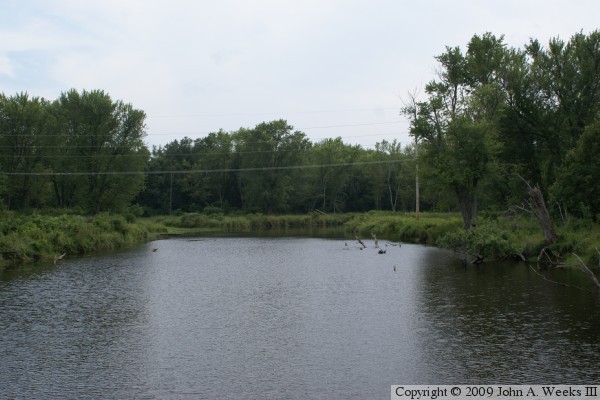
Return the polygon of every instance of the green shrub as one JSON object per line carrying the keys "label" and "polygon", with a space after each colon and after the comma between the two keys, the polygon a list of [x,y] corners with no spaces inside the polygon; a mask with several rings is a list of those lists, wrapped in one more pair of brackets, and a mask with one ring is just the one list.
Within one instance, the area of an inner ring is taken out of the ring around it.
{"label": "green shrub", "polygon": [[104,213],[89,217],[66,214],[58,216],[33,214],[33,215],[6,213],[0,221],[0,249],[6,252],[1,255],[5,263],[21,263],[40,260],[52,260],[54,256],[65,253],[70,255],[83,254],[104,250],[116,249],[146,240],[149,231],[147,224],[134,224],[128,223],[126,217]]}
{"label": "green shrub", "polygon": [[181,216],[179,222],[179,227],[188,228],[198,228],[207,226],[208,218],[204,215],[196,213],[186,213]]}
{"label": "green shrub", "polygon": [[513,245],[510,240],[503,236],[500,231],[489,224],[477,226],[468,230],[458,230],[454,232],[446,234],[440,241],[440,245],[458,252],[476,255],[480,255],[485,259],[500,259],[510,255],[517,254],[518,252]]}
{"label": "green shrub", "polygon": [[224,211],[222,208],[213,206],[208,206],[203,208],[203,214],[208,215],[206,216],[224,215]]}

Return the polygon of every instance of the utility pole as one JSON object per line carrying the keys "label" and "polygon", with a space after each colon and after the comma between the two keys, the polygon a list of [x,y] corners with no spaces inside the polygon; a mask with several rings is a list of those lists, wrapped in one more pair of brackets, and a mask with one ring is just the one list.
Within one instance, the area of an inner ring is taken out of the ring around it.
{"label": "utility pole", "polygon": [[412,120],[411,123],[411,128],[410,132],[414,135],[415,141],[415,210],[415,218],[418,220],[420,216],[420,202],[419,195],[420,197],[419,180],[419,162],[418,158],[419,154],[418,137],[417,123],[419,118],[418,111],[419,104],[416,99],[417,95],[416,89],[413,93],[409,92],[410,103],[406,104],[403,112],[407,114],[410,112]]}
{"label": "utility pole", "polygon": [[169,206],[169,215],[171,215],[172,211],[172,201],[173,183],[173,173],[171,170],[170,177],[170,187]]}
{"label": "utility pole", "polygon": [[416,214],[415,214],[417,221],[419,218],[420,207],[419,194],[419,174],[418,153],[419,155],[418,148],[418,140],[416,135],[415,137],[415,144],[416,158],[415,156],[416,164],[416,175],[415,182],[416,198],[416,202],[415,206]]}

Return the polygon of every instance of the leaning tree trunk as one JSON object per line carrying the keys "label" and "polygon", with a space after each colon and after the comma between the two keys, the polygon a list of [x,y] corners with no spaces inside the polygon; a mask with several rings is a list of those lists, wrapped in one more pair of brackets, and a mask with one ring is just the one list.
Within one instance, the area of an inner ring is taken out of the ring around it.
{"label": "leaning tree trunk", "polygon": [[547,209],[545,203],[543,195],[538,185],[533,188],[530,187],[528,193],[530,197],[532,202],[532,206],[540,222],[544,235],[546,241],[548,245],[554,244],[556,242],[557,238],[554,228]]}

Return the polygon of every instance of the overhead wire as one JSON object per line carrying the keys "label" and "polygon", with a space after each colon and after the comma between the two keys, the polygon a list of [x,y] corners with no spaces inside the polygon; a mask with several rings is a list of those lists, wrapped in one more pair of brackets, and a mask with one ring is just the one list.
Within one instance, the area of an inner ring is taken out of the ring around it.
{"label": "overhead wire", "polygon": [[[3,148],[57,148],[63,149],[76,148],[98,148],[98,145],[73,145],[69,144],[59,145],[42,145],[33,144],[31,145],[16,146],[12,145],[0,145],[0,149]],[[367,137],[392,136],[393,135],[402,135],[402,133],[396,132],[388,133],[367,134],[344,136],[339,136],[340,138],[345,139]],[[247,144],[257,144],[272,143],[272,141],[264,140],[262,141],[245,141],[240,143]],[[110,148],[130,148],[130,145],[111,145]],[[323,138],[316,141],[319,141],[329,139],[336,139],[334,138]],[[161,145],[157,147],[164,147],[167,145]],[[6,136],[8,135],[0,135],[0,137]]]}
{"label": "overhead wire", "polygon": [[10,176],[91,176],[114,175],[143,175],[182,174],[220,173],[233,172],[243,172],[281,170],[312,169],[317,168],[322,168],[339,167],[361,165],[394,164],[407,162],[409,160],[379,160],[377,161],[362,161],[342,163],[319,164],[284,166],[258,167],[234,168],[205,169],[183,170],[138,171],[110,171],[88,172],[54,172],[50,171],[44,172],[1,172],[0,174]]}
{"label": "overhead wire", "polygon": [[[226,151],[207,151],[184,153],[170,153],[166,152],[158,153],[153,153],[116,154],[75,154],[26,154],[22,155],[6,154],[0,154],[0,159],[12,158],[43,159],[88,158],[105,158],[118,157],[122,158],[133,157],[131,158],[148,157],[152,158],[159,157],[186,157],[191,158],[195,157],[221,155],[274,154],[296,152],[309,152],[311,148],[292,148],[281,151],[277,149],[243,151],[238,150]],[[109,148],[99,148],[99,150],[113,150],[118,147],[111,147]],[[408,144],[405,142],[395,142],[404,147]]]}
{"label": "overhead wire", "polygon": [[[322,129],[341,128],[352,127],[369,126],[393,124],[399,123],[404,121],[399,120],[397,121],[390,121],[366,123],[333,125],[318,126],[299,128],[293,128],[294,130],[299,131],[311,129]],[[159,132],[145,133],[144,137],[148,136],[169,135],[191,135],[195,136],[200,135],[207,135],[213,133],[219,133],[220,129],[216,131],[204,131],[182,132]],[[62,133],[58,134],[41,134],[40,137],[67,137],[72,135],[68,133]],[[18,134],[1,134],[0,136],[9,137],[19,137],[24,135]],[[235,131],[222,131],[226,133],[236,132]]]}
{"label": "overhead wire", "polygon": [[292,115],[315,114],[349,112],[370,111],[368,112],[391,110],[398,110],[398,107],[376,107],[372,108],[360,108],[348,109],[326,110],[300,111],[290,111],[268,112],[247,112],[225,113],[207,113],[189,114],[167,115],[154,114],[148,116],[152,118],[188,118],[211,117],[222,117],[241,116],[264,115]]}

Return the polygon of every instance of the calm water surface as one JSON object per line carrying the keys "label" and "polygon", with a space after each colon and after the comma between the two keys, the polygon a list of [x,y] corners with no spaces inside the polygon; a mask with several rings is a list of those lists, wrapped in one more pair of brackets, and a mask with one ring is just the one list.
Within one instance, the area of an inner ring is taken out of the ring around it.
{"label": "calm water surface", "polygon": [[[294,238],[207,238],[160,240],[124,253],[64,262],[60,266],[7,272],[0,276],[0,398],[14,399],[53,398],[169,399],[288,398],[292,399],[389,398],[391,384],[597,384],[600,373],[600,296],[583,290],[560,286],[543,280],[524,264],[461,267],[447,251],[415,245],[389,246],[381,256],[372,248],[361,251],[350,241]],[[555,271],[549,278],[590,288],[587,280],[576,271]]]}

